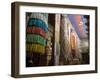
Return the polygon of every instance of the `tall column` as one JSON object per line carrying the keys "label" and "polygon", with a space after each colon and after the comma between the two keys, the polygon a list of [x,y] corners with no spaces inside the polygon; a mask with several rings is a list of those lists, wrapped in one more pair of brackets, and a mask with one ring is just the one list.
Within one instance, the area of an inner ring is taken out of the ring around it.
{"label": "tall column", "polygon": [[55,17],[55,44],[54,42],[55,49],[54,54],[55,58],[54,56],[55,60],[55,65],[59,65],[59,61],[60,49],[60,42],[59,44],[60,36],[60,14],[56,14]]}
{"label": "tall column", "polygon": [[68,62],[67,61],[70,50],[69,37],[69,33],[68,22],[67,15],[62,15],[61,19],[60,32],[60,58],[61,64],[68,64]]}

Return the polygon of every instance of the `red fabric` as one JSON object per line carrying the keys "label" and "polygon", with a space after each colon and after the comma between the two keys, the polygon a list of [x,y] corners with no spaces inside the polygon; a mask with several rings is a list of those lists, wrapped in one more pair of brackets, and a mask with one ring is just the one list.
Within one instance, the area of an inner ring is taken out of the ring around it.
{"label": "red fabric", "polygon": [[27,27],[26,30],[27,33],[32,33],[35,34],[33,33],[39,34],[44,37],[46,36],[46,34],[44,30],[38,27],[34,26],[32,27]]}

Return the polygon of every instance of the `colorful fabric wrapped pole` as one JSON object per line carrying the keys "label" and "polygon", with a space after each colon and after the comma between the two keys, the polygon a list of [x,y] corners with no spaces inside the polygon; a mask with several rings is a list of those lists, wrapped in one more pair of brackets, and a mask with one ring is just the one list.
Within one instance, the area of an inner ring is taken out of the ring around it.
{"label": "colorful fabric wrapped pole", "polygon": [[40,13],[32,13],[27,23],[26,32],[26,51],[28,51],[34,53],[44,54],[45,53],[46,39],[46,34],[48,30],[48,14]]}

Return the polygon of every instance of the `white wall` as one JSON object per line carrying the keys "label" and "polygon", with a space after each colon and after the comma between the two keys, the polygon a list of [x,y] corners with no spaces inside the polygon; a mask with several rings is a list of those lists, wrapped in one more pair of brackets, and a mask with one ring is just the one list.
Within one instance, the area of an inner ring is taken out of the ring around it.
{"label": "white wall", "polygon": [[[16,1],[14,0],[0,0],[1,1],[0,4],[0,80],[18,80],[16,79],[11,77],[10,74],[11,74],[10,72],[11,68],[10,70],[11,66],[11,2]],[[37,80],[56,80],[54,79],[61,80],[100,80],[100,70],[99,68],[99,73],[97,74],[87,74],[73,75],[57,76],[45,77],[31,78],[27,78],[25,79],[26,78],[18,79],[19,80],[34,80],[32,79]],[[31,1],[35,2],[48,3],[63,4],[71,4],[76,5],[74,4],[81,5],[97,6],[99,6],[100,2],[100,0],[15,0],[18,1],[24,1],[29,2],[27,1],[33,2]],[[98,66],[100,69],[100,54],[98,54],[98,63],[99,64]],[[98,28],[98,32],[100,35],[100,28],[99,26]],[[100,16],[97,17],[99,18],[98,23],[100,20]],[[100,41],[100,37],[98,37],[98,41]],[[99,13],[100,15],[100,10],[99,11],[98,15]],[[100,48],[99,51],[98,53],[100,52]],[[98,8],[100,9],[100,7]],[[100,22],[99,25],[100,26]]]}

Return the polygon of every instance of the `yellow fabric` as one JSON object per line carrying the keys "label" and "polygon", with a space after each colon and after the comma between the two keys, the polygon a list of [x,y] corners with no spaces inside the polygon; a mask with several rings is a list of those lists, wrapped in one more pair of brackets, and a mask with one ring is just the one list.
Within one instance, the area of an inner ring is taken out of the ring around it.
{"label": "yellow fabric", "polygon": [[31,44],[28,44],[27,42],[26,46],[26,50],[32,52],[43,54],[45,53],[45,46],[43,46],[39,44],[33,44],[35,43]]}

